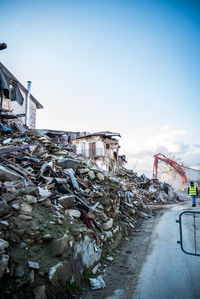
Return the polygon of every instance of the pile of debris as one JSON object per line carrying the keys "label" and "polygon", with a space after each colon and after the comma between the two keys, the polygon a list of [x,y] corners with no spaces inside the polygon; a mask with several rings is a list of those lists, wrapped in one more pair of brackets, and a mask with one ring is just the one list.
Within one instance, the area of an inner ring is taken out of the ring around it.
{"label": "pile of debris", "polygon": [[0,298],[47,298],[54,298],[59,294],[63,298],[67,298],[66,291],[66,284],[79,280],[84,269],[94,267],[100,260],[105,246],[111,246],[129,230],[134,228],[139,217],[150,217],[152,213],[147,204],[163,204],[178,199],[170,185],[167,192],[159,182],[150,180],[143,175],[139,177],[136,173],[121,167],[115,177],[102,171],[88,159],[78,156],[69,150],[65,145],[59,146],[52,142],[48,136],[41,132],[34,130],[26,130],[22,133],[12,131],[1,135],[0,140],[0,245]]}

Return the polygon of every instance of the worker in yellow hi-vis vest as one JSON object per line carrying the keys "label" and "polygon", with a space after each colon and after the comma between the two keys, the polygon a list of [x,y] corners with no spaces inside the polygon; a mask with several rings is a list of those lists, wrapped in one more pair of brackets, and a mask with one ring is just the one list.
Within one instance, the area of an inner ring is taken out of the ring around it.
{"label": "worker in yellow hi-vis vest", "polygon": [[196,196],[198,196],[198,190],[197,188],[191,180],[190,185],[188,188],[188,194],[190,195],[192,202],[192,207],[195,207],[196,205]]}

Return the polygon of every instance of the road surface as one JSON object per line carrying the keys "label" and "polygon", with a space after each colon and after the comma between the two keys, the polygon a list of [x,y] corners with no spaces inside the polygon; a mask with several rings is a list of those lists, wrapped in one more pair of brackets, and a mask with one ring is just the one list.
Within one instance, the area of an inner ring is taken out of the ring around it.
{"label": "road surface", "polygon": [[[133,236],[126,247],[121,249],[121,253],[115,257],[115,261],[107,271],[107,276],[105,279],[107,286],[104,290],[90,291],[80,298],[130,299],[200,299],[200,257],[192,256],[186,254],[182,252],[180,247],[177,243],[179,236],[178,224],[176,224],[176,220],[181,211],[195,209],[190,207],[190,201],[185,203],[177,204],[163,208],[161,212],[158,213],[156,217],[149,218],[144,220],[139,230]],[[189,250],[193,250],[194,246],[193,229],[190,217],[184,220],[184,246]],[[200,210],[198,205],[195,210]]]}
{"label": "road surface", "polygon": [[[200,257],[188,255],[182,252],[176,242],[179,238],[177,227],[174,220],[178,219],[178,215],[182,212],[184,207],[176,205],[168,211],[161,217],[159,222],[156,226],[152,236],[152,251],[145,262],[139,275],[138,283],[133,295],[133,299],[147,299],[151,298],[158,299],[166,299],[170,298],[177,299],[195,299],[200,298],[200,285],[199,281],[200,275]],[[192,221],[191,216],[188,215],[184,222],[184,244],[188,251],[194,251],[194,245]]]}

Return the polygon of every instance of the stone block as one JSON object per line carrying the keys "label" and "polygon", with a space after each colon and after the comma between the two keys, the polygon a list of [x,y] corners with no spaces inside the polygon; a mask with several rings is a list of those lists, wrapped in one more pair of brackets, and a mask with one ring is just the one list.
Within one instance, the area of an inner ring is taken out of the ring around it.
{"label": "stone block", "polygon": [[8,248],[9,244],[8,242],[3,239],[0,239],[0,250],[4,250],[4,249]]}
{"label": "stone block", "polygon": [[3,201],[0,201],[0,217],[1,217],[9,213],[9,209],[10,210],[8,205],[5,201],[1,200]]}
{"label": "stone block", "polygon": [[78,169],[78,171],[80,174],[84,174],[89,172],[90,170],[87,168],[82,168]]}
{"label": "stone block", "polygon": [[33,261],[28,261],[28,267],[32,269],[39,269],[40,267],[38,263]]}
{"label": "stone block", "polygon": [[62,262],[57,263],[55,266],[54,266],[49,269],[49,280],[52,284],[56,284],[63,278],[64,266]]}
{"label": "stone block", "polygon": [[96,176],[95,175],[93,171],[89,171],[88,174],[88,176],[90,180],[94,180]]}
{"label": "stone block", "polygon": [[108,231],[106,230],[110,230],[113,226],[113,218],[108,219],[107,221],[102,224],[102,229]]}
{"label": "stone block", "polygon": [[73,217],[76,218],[80,218],[81,214],[79,210],[67,209],[66,211],[65,209],[65,214],[69,214],[68,215]]}
{"label": "stone block", "polygon": [[11,170],[8,168],[2,165],[0,165],[0,180],[5,181],[16,181],[22,179],[23,177],[16,172]]}
{"label": "stone block", "polygon": [[69,158],[65,158],[63,159],[62,159],[58,161],[58,165],[62,167],[63,169],[67,169],[71,168],[74,169],[79,162],[80,161],[73,159]]}
{"label": "stone block", "polygon": [[103,174],[99,172],[98,174],[97,172],[97,176],[98,180],[103,181],[104,181],[104,175]]}
{"label": "stone block", "polygon": [[54,239],[50,242],[49,246],[50,244],[51,252],[52,256],[59,256],[61,255],[67,250],[68,246],[68,235],[64,234],[64,236],[62,238],[58,239]]}
{"label": "stone block", "polygon": [[1,194],[1,199],[7,201],[5,202],[10,202],[16,198],[16,193],[10,193],[8,192],[6,193],[2,195]]}
{"label": "stone block", "polygon": [[18,204],[12,204],[12,206],[11,206],[14,210],[19,211],[20,209],[20,205]]}
{"label": "stone block", "polygon": [[26,195],[23,197],[24,201],[25,201],[30,204],[34,204],[37,203],[37,198],[31,195]]}
{"label": "stone block", "polygon": [[20,204],[21,210],[21,211],[26,212],[27,212],[31,213],[32,211],[32,207],[30,205],[26,204]]}
{"label": "stone block", "polygon": [[64,209],[68,209],[72,207],[74,205],[75,201],[75,197],[72,195],[67,195],[63,196],[58,199],[58,203],[62,205]]}

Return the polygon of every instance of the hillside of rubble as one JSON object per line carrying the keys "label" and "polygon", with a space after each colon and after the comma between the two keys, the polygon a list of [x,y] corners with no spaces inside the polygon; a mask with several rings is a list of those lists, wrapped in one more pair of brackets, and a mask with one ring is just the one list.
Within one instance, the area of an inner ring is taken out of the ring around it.
{"label": "hillside of rubble", "polygon": [[0,298],[13,298],[17,299],[32,298],[40,299],[47,298],[70,298],[70,287],[85,277],[88,270],[94,276],[105,259],[113,260],[108,251],[117,246],[121,239],[132,231],[141,217],[148,217],[152,215],[151,205],[162,205],[180,200],[171,186],[167,185],[167,190],[156,180],[152,181],[143,175],[139,176],[133,171],[120,167],[114,176],[98,168],[96,164],[87,159],[76,155],[64,146],[60,146],[52,142],[50,138],[43,133],[36,130],[27,130],[23,133],[13,132],[2,133],[0,137],[0,242]]}

